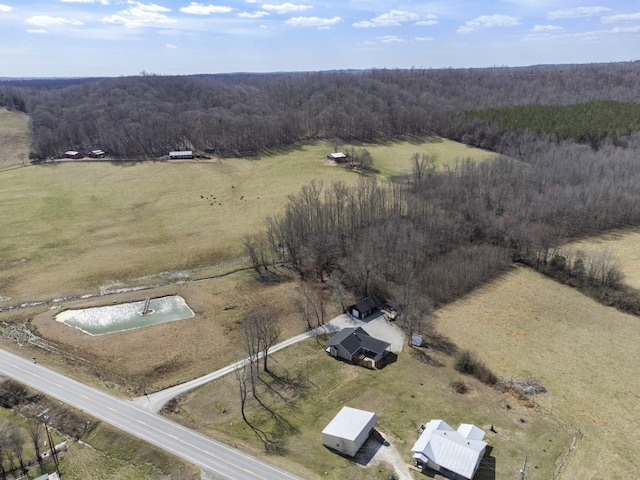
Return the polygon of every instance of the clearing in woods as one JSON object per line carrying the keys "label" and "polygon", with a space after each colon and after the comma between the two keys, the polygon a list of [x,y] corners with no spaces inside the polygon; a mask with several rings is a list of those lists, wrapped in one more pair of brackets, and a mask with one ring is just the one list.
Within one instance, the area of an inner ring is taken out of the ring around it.
{"label": "clearing in woods", "polygon": [[640,250],[638,246],[640,243],[640,228],[630,228],[613,231],[578,241],[572,242],[562,247],[562,249],[568,248],[574,251],[582,250],[587,253],[593,253],[597,254],[606,250],[612,254],[616,264],[625,276],[623,282],[635,288],[640,290]]}
{"label": "clearing in woods", "polygon": [[[636,370],[640,362],[640,322],[638,318],[601,305],[571,288],[561,285],[527,268],[519,267],[512,272],[490,283],[465,298],[437,311],[436,329],[451,338],[459,347],[472,349],[495,373],[504,378],[533,376],[547,388],[548,394],[536,398],[539,407],[582,432],[560,478],[564,480],[576,480],[588,478],[627,478],[630,472],[640,472],[640,432],[634,427],[640,414],[640,381]],[[528,454],[526,447],[521,453]]]}
{"label": "clearing in woods", "polygon": [[28,157],[29,151],[28,117],[25,113],[10,111],[0,107],[0,146],[0,171],[4,169],[16,166],[28,165],[29,161]]}

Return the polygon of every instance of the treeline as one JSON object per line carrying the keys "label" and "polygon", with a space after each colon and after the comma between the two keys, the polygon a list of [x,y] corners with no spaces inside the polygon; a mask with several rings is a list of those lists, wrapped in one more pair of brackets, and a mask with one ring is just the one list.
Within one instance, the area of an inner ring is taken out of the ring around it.
{"label": "treeline", "polygon": [[[502,272],[515,261],[536,265],[546,265],[556,248],[570,238],[582,237],[613,228],[640,224],[640,194],[637,188],[640,176],[636,149],[621,149],[607,144],[597,151],[586,146],[563,142],[559,144],[525,137],[520,138],[520,162],[506,156],[479,163],[467,159],[438,172],[426,156],[413,156],[413,172],[397,183],[383,186],[364,176],[355,188],[338,182],[327,187],[312,183],[290,198],[282,214],[268,220],[266,235],[251,245],[263,253],[251,256],[258,271],[284,261],[303,278],[343,286],[358,296],[373,294],[409,314],[409,321],[429,311],[431,305],[438,306],[453,300]],[[606,286],[615,287],[620,283],[606,277]],[[577,263],[571,273],[582,277]]]}
{"label": "treeline", "polygon": [[617,63],[516,68],[410,70],[383,70],[281,74],[201,75],[180,77],[148,76],[99,79],[55,81],[48,87],[47,81],[0,82],[0,101],[3,106],[27,110],[31,119],[33,157],[44,158],[59,155],[69,149],[86,150],[98,148],[108,151],[113,157],[155,157],[177,149],[189,149],[223,156],[248,155],[324,138],[338,137],[350,142],[375,140],[406,135],[437,134],[490,148],[497,142],[500,132],[483,121],[454,115],[466,110],[530,104],[558,105],[601,100],[640,102],[640,63]]}
{"label": "treeline", "polygon": [[577,142],[587,143],[596,148],[602,144],[606,138],[617,144],[622,137],[636,131],[640,131],[640,104],[611,101],[594,101],[570,105],[523,105],[470,111],[463,114],[469,118],[476,118],[489,123],[496,123],[501,131],[520,130],[529,130],[538,134],[546,133],[558,139],[571,139]]}

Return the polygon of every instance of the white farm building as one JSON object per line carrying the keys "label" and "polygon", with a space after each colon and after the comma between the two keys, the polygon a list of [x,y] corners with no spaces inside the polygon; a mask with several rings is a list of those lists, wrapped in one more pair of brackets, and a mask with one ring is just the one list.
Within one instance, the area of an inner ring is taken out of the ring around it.
{"label": "white farm building", "polygon": [[375,413],[344,406],[340,411],[327,426],[322,432],[322,441],[324,446],[350,457],[354,457],[373,431],[377,421],[377,417]]}
{"label": "white farm building", "polygon": [[416,466],[420,468],[428,467],[443,474],[449,478],[457,480],[471,480],[476,472],[484,455],[487,444],[483,440],[485,433],[479,428],[470,424],[461,424],[457,431],[442,420],[430,420],[419,438],[411,449]]}

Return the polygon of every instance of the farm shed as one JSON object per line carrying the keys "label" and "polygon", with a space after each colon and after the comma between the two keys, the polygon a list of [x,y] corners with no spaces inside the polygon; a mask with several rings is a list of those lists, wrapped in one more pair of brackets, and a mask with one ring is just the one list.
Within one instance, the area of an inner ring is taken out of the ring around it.
{"label": "farm shed", "polygon": [[94,158],[104,158],[105,156],[105,152],[102,150],[93,150],[89,153],[89,157]]}
{"label": "farm shed", "polygon": [[367,440],[373,431],[377,421],[377,417],[375,413],[344,406],[340,411],[326,427],[322,432],[322,439],[323,445],[342,454],[355,458],[357,452]]}
{"label": "farm shed", "polygon": [[172,159],[192,159],[193,157],[193,153],[192,151],[188,151],[184,150],[186,151],[175,151],[169,152],[169,158]]}
{"label": "farm shed", "polygon": [[325,343],[326,350],[331,356],[364,366],[370,368],[376,368],[380,367],[389,351],[390,344],[386,342],[370,336],[364,329],[360,327],[354,328],[346,328],[340,331]]}
{"label": "farm shed", "polygon": [[84,156],[81,152],[73,151],[68,151],[66,152],[65,153],[65,158],[76,159],[80,159],[84,157]]}
{"label": "farm shed", "polygon": [[349,307],[348,311],[354,318],[362,319],[370,315],[376,311],[380,309],[380,303],[375,296],[370,296]]}
{"label": "farm shed", "polygon": [[347,155],[343,153],[339,152],[335,153],[331,153],[327,155],[327,159],[336,161],[338,163],[342,163],[347,161]]}
{"label": "farm shed", "polygon": [[464,479],[469,480],[473,478],[484,455],[487,444],[483,440],[485,434],[482,430],[472,424],[460,424],[457,431],[442,420],[431,420],[411,449],[416,466],[420,468],[428,467],[454,480]]}

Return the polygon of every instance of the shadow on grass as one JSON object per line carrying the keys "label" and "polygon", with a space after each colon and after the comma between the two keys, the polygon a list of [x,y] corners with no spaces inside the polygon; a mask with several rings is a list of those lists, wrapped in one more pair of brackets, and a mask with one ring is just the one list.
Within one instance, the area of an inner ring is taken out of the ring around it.
{"label": "shadow on grass", "polygon": [[443,367],[444,364],[432,357],[423,349],[411,346],[411,353],[412,357],[416,359],[422,363],[435,367]]}
{"label": "shadow on grass", "polygon": [[381,370],[394,363],[396,363],[398,356],[397,354],[393,352],[389,352],[385,357],[383,362],[378,369]]}

